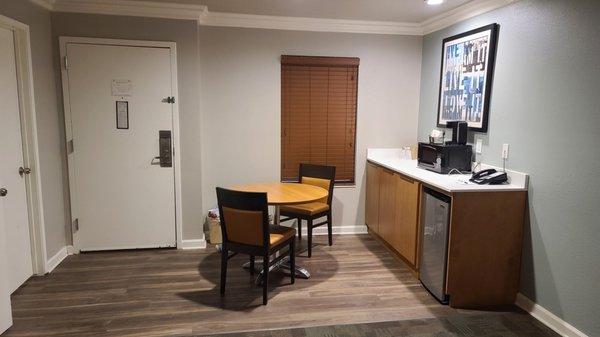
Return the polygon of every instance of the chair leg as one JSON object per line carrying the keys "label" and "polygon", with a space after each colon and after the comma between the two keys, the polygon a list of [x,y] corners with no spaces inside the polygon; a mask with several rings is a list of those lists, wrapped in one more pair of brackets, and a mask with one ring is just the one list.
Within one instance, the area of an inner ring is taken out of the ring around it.
{"label": "chair leg", "polygon": [[254,255],[250,255],[250,274],[253,275],[254,275],[255,269],[255,259]]}
{"label": "chair leg", "polygon": [[308,239],[308,257],[310,258],[312,255],[312,233],[313,227],[312,229],[313,221],[314,220],[310,219],[307,221]]}
{"label": "chair leg", "polygon": [[221,271],[220,288],[220,292],[221,296],[224,296],[225,292],[226,278],[227,273],[228,257],[228,251],[225,245],[224,245],[221,252]]}
{"label": "chair leg", "polygon": [[266,305],[268,300],[267,291],[268,293],[268,288],[269,268],[269,255],[267,252],[263,258],[263,280],[262,278],[263,286],[263,305]]}
{"label": "chair leg", "polygon": [[302,236],[302,219],[300,218],[295,218],[297,219],[298,235],[298,239],[301,240]]}
{"label": "chair leg", "polygon": [[328,240],[329,246],[332,246],[332,220],[331,211],[327,213],[327,218],[328,236]]}
{"label": "chair leg", "polygon": [[290,245],[289,250],[290,258],[290,262],[291,284],[294,284],[295,282],[295,239],[292,239]]}

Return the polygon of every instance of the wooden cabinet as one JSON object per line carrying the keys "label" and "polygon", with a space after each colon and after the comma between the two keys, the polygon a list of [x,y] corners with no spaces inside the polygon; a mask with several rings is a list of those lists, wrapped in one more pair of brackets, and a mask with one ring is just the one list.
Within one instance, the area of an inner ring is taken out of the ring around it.
{"label": "wooden cabinet", "polygon": [[415,270],[417,270],[418,217],[418,213],[420,190],[420,183],[400,174],[368,162],[367,167],[367,175],[365,221],[370,230],[383,240]]}
{"label": "wooden cabinet", "polygon": [[396,174],[389,170],[383,168],[380,174],[379,187],[380,191],[379,198],[379,236],[387,242],[390,243],[394,241],[395,224],[396,196]]}
{"label": "wooden cabinet", "polygon": [[383,170],[378,166],[368,162],[366,170],[367,174],[366,191],[366,197],[365,220],[366,224],[372,232],[377,233],[379,232],[379,188],[380,172]]}
{"label": "wooden cabinet", "polygon": [[464,191],[446,192],[429,185],[426,179],[416,180],[368,161],[367,165],[366,208],[366,221],[371,233],[378,239],[383,241],[389,249],[406,262],[408,267],[418,274],[419,258],[420,223],[422,215],[422,185],[451,197],[451,205],[447,258],[445,291],[450,297],[450,306],[458,308],[470,308],[499,307],[513,304],[519,288],[521,252],[527,195],[527,191]]}
{"label": "wooden cabinet", "polygon": [[394,231],[391,243],[393,248],[397,250],[411,265],[417,269],[418,218],[420,188],[420,183],[412,179],[396,173],[395,177],[395,208]]}

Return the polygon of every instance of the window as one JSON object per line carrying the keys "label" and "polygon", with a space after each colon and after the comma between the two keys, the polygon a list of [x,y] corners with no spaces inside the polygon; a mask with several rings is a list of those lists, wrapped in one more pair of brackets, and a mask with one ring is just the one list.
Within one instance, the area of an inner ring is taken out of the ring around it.
{"label": "window", "polygon": [[355,183],[355,151],[356,129],[357,89],[359,58],[292,56],[283,55],[281,61],[281,132],[282,146],[281,181],[297,181],[300,162],[336,166],[336,183]]}

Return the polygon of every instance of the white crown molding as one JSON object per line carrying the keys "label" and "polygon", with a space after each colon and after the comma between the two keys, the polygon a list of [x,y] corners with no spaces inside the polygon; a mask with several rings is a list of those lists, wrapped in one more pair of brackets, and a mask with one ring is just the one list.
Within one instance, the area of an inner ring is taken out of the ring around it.
{"label": "white crown molding", "polygon": [[423,30],[423,35],[429,34],[470,18],[505,6],[519,0],[475,0],[444,13],[421,22],[421,26]]}
{"label": "white crown molding", "polygon": [[175,3],[148,1],[116,0],[29,0],[51,11],[64,12],[131,16],[189,20],[195,20],[200,25],[209,26],[272,29],[304,31],[402,35],[425,35],[472,17],[507,5],[519,0],[474,0],[442,14],[419,23],[384,21],[349,20],[333,19],[260,15],[216,12],[210,12],[206,6]]}
{"label": "white crown molding", "polygon": [[571,337],[588,337],[587,335],[540,305],[534,302],[519,292],[517,295],[515,304],[519,307],[538,320],[562,336]]}
{"label": "white crown molding", "polygon": [[379,34],[408,35],[422,35],[422,29],[418,23],[389,22],[383,21],[348,20],[315,18],[260,15],[241,14],[216,12],[208,12],[206,16],[199,20],[199,25],[213,26],[270,29],[329,32],[356,33]]}
{"label": "white crown molding", "polygon": [[64,12],[83,13],[128,16],[150,17],[170,19],[193,20],[198,21],[207,11],[207,7],[200,5],[191,5],[175,3],[171,3],[144,1],[120,0],[54,0],[52,10],[58,12]]}

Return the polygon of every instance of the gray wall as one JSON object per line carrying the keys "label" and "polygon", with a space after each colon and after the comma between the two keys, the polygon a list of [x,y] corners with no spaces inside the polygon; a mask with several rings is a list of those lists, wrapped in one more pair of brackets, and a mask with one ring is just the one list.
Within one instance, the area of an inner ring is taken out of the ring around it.
{"label": "gray wall", "polygon": [[412,37],[354,34],[300,32],[276,30],[200,27],[199,33],[200,49],[200,62],[203,162],[202,178],[204,211],[216,204],[215,186],[227,186],[237,183],[279,181],[280,175],[280,57],[283,54],[360,57],[357,120],[356,186],[336,188],[334,192],[334,226],[364,226],[364,172],[367,147],[396,147],[416,143],[416,133],[421,55],[421,37]]}
{"label": "gray wall", "polygon": [[[52,13],[52,32],[54,47],[54,63],[57,75],[56,81],[60,84],[60,65],[58,53],[58,36],[90,37],[141,40],[166,41],[173,41],[177,43],[178,68],[178,77],[180,125],[182,184],[183,238],[187,240],[192,239],[203,238],[202,227],[204,217],[201,207],[200,160],[201,156],[200,147],[200,120],[198,96],[198,50],[197,25],[195,21],[173,20],[117,16],[60,13]],[[61,88],[59,84],[59,96]],[[61,125],[61,131],[65,128]]]}
{"label": "gray wall", "polygon": [[600,215],[600,152],[598,148],[600,116],[600,61],[600,2],[593,0],[523,0],[426,36],[423,43],[423,50],[419,122],[419,138],[424,140],[436,123],[442,39],[467,30],[495,22],[500,24],[498,49],[490,112],[489,133],[476,135],[484,140],[482,162],[500,165],[502,142],[511,144],[507,168],[530,173],[529,208],[529,220],[526,225],[522,266],[521,292],[539,304],[591,336],[600,336],[600,322],[597,318],[600,310],[600,231],[598,226]]}
{"label": "gray wall", "polygon": [[52,61],[51,24],[50,13],[46,10],[27,1],[19,0],[1,0],[0,5],[0,14],[14,19],[28,25],[30,29],[35,103],[39,148],[44,221],[45,221],[46,250],[49,258],[56,254],[70,240],[67,180],[65,173],[66,167],[63,142],[64,135],[61,131],[64,127],[57,100],[57,88],[55,84],[55,71]]}

